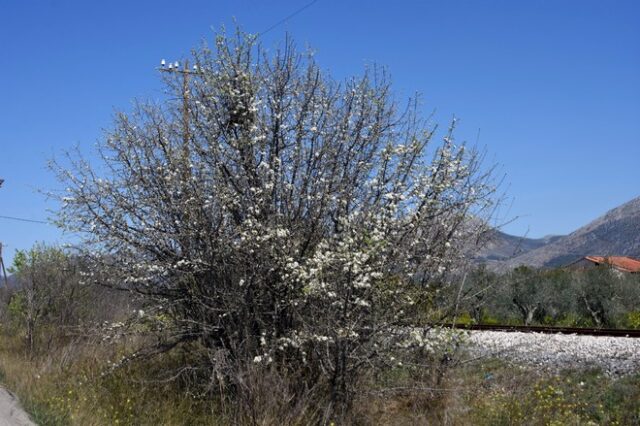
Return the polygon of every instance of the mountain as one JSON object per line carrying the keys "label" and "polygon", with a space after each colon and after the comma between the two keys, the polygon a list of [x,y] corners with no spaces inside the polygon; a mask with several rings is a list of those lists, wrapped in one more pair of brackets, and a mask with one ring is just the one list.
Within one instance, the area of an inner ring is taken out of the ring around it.
{"label": "mountain", "polygon": [[[501,270],[509,269],[522,265],[534,267],[556,267],[564,265],[587,255],[611,256],[616,255],[636,257],[640,257],[640,196],[610,211],[588,224],[565,236],[548,238],[545,244],[540,240],[531,240],[537,243],[528,242],[524,247],[532,247],[536,244],[542,242],[539,246],[498,262],[488,263],[491,268]],[[502,238],[503,246],[498,247],[508,247],[509,238]],[[500,250],[494,255],[499,256]]]}
{"label": "mountain", "polygon": [[[17,278],[13,275],[8,275],[7,278],[7,284],[8,288],[14,288],[18,286]],[[2,288],[5,286],[5,282],[4,275],[3,277],[1,270],[0,272],[0,288]]]}
{"label": "mountain", "polygon": [[488,242],[475,254],[475,260],[482,263],[489,263],[503,262],[544,246],[549,244],[563,237],[559,236],[547,236],[539,239],[535,239],[510,235],[495,229],[488,237]]}

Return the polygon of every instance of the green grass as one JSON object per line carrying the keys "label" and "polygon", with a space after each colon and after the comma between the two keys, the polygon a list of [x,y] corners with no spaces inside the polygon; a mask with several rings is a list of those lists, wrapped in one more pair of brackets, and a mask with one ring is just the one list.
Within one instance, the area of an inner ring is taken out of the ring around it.
{"label": "green grass", "polygon": [[[453,367],[437,382],[434,369],[414,369],[399,367],[389,373],[365,380],[354,407],[353,423],[391,425],[438,424],[491,426],[508,425],[640,425],[640,374],[615,379],[607,377],[597,370],[583,371],[569,370],[556,374],[510,365],[498,360],[485,360]],[[176,356],[168,355],[126,366],[106,375],[108,361],[116,359],[128,349],[126,344],[112,345],[93,344],[74,348],[72,361],[62,362],[69,352],[60,348],[32,358],[25,356],[21,340],[16,337],[0,336],[0,377],[3,383],[17,394],[34,420],[40,425],[220,425],[234,423],[213,397],[193,397],[184,385],[177,382],[156,383],[158,372],[174,367],[182,360]],[[273,414],[265,415],[261,424],[303,424],[285,420]],[[271,393],[263,398],[276,398]]]}
{"label": "green grass", "polygon": [[214,402],[207,399],[198,399],[188,395],[179,382],[156,383],[159,371],[173,366],[175,360],[168,356],[129,365],[110,372],[108,362],[118,358],[126,348],[122,347],[92,346],[73,348],[77,351],[72,362],[62,362],[62,358],[70,356],[63,350],[55,350],[33,357],[26,357],[19,338],[0,336],[0,369],[4,384],[18,395],[25,409],[38,424],[55,426],[62,425],[205,425],[224,424]]}
{"label": "green grass", "polygon": [[[640,374],[619,378],[607,377],[597,370],[587,371],[568,370],[554,375],[539,374],[537,377],[524,369],[524,378],[519,372],[509,379],[501,373],[484,386],[485,392],[470,399],[472,409],[469,415],[470,422],[480,425],[506,425],[519,424],[542,425],[594,424],[603,425],[640,425]],[[491,374],[492,369],[488,369],[486,374]],[[524,381],[528,375],[530,382]]]}

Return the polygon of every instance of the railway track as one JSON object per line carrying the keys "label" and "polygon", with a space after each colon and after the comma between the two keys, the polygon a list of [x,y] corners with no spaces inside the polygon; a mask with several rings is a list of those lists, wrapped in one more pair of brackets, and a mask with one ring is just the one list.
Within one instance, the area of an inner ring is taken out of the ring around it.
{"label": "railway track", "polygon": [[561,327],[541,326],[495,325],[473,324],[442,324],[441,326],[459,329],[487,331],[497,331],[516,332],[535,333],[558,334],[568,334],[598,336],[623,337],[640,338],[640,330],[634,329],[616,329],[594,328]]}

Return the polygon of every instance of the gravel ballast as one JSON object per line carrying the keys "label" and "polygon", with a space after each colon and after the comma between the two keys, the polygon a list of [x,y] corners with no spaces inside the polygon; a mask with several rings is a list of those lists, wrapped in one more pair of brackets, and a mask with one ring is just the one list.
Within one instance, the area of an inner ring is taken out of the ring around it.
{"label": "gravel ballast", "polygon": [[600,368],[607,374],[617,376],[640,372],[640,338],[554,334],[489,331],[471,331],[467,340],[468,349],[470,357],[489,357],[498,358],[513,362],[553,369],[580,368]]}

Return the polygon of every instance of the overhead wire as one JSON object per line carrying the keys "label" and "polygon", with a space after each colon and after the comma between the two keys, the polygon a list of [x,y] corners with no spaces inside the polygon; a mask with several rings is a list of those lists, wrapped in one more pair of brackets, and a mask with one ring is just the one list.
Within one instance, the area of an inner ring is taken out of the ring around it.
{"label": "overhead wire", "polygon": [[23,218],[11,216],[0,215],[0,219],[12,220],[17,221],[32,223],[43,224],[50,225],[50,222],[40,220]]}
{"label": "overhead wire", "polygon": [[[320,0],[313,0],[285,17],[259,33],[256,35],[261,36],[271,31],[279,26],[284,23],[288,21],[312,6]],[[30,219],[12,216],[0,215],[0,219],[10,220],[23,222],[40,224],[51,225],[51,223],[43,220]],[[0,181],[0,186],[2,183]]]}
{"label": "overhead wire", "polygon": [[295,11],[289,15],[277,22],[268,28],[258,33],[257,36],[261,36],[267,33],[296,16],[305,10],[312,6],[320,0],[314,0],[309,3]]}

